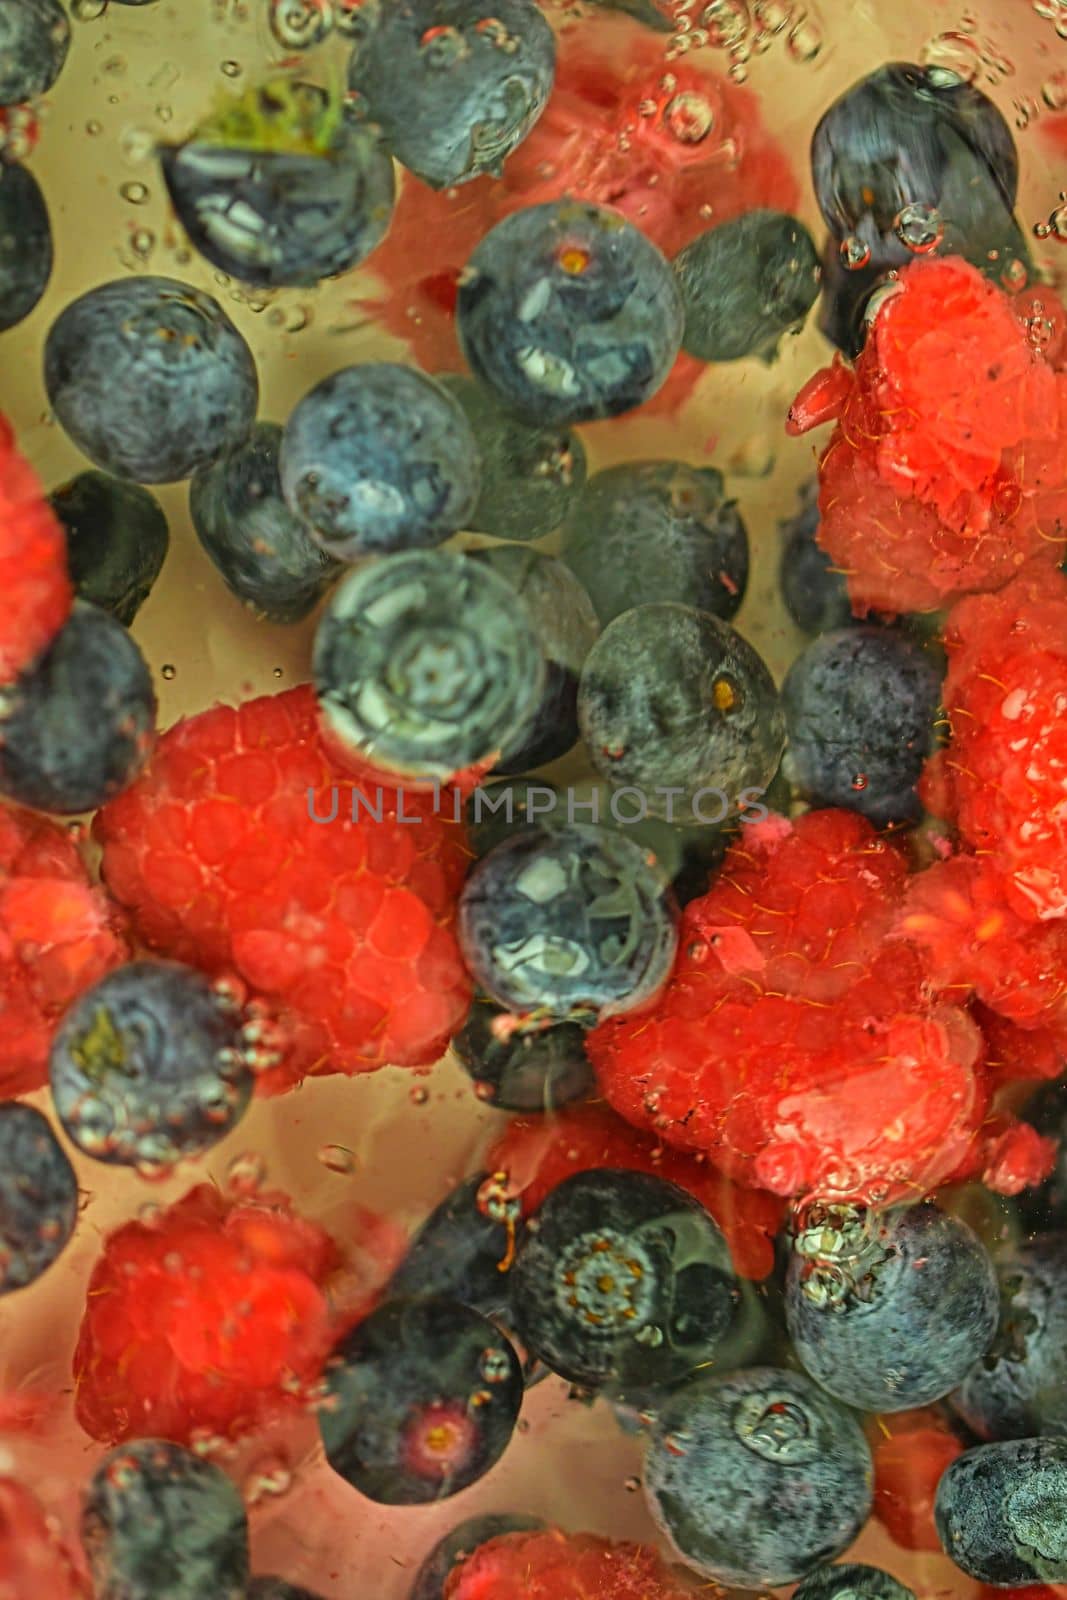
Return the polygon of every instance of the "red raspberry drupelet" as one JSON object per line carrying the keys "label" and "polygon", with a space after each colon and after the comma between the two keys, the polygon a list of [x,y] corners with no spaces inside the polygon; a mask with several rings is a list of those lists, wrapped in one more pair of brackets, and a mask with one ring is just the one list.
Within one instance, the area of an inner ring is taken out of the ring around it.
{"label": "red raspberry drupelet", "polygon": [[11,682],[44,650],[69,616],[74,595],[68,575],[66,537],[32,468],[18,450],[11,424],[0,414],[0,595],[4,596],[0,624],[0,685]]}
{"label": "red raspberry drupelet", "polygon": [[95,1439],[110,1443],[138,1437],[161,1437],[184,1443],[207,1433],[230,1438],[305,1406],[335,1340],[368,1313],[403,1249],[403,1234],[368,1213],[357,1213],[347,1231],[348,1267],[333,1240],[319,1225],[295,1215],[284,1196],[263,1194],[235,1202],[207,1184],[195,1188],[151,1222],[130,1221],[111,1235],[92,1273],[73,1366],[78,1422]]}
{"label": "red raspberry drupelet", "polygon": [[630,1543],[614,1543],[590,1534],[567,1534],[555,1528],[531,1533],[506,1534],[486,1543],[450,1574],[445,1586],[445,1600],[691,1600],[708,1589],[696,1578],[670,1566],[653,1546]]}
{"label": "red raspberry drupelet", "polygon": [[0,1099],[32,1092],[46,1084],[49,1043],[57,1020],[75,998],[128,956],[115,912],[102,892],[92,886],[70,831],[52,821],[21,809],[0,805]]}
{"label": "red raspberry drupelet", "polygon": [[911,1550],[938,1552],[942,1549],[934,1521],[934,1504],[938,1482],[945,1468],[963,1452],[964,1447],[940,1412],[934,1406],[880,1417],[869,1432],[874,1468],[874,1498],[873,1513],[897,1544]]}
{"label": "red raspberry drupelet", "polygon": [[776,1195],[735,1185],[705,1159],[691,1153],[665,1147],[628,1124],[605,1104],[566,1107],[551,1117],[520,1116],[513,1118],[487,1155],[488,1168],[521,1203],[524,1216],[533,1215],[553,1188],[574,1174],[596,1168],[620,1168],[645,1172],[677,1184],[695,1197],[714,1218],[728,1242],[735,1270],[744,1277],[761,1280],[774,1269],[774,1239],[783,1218],[784,1204]]}
{"label": "red raspberry drupelet", "polygon": [[645,1013],[603,1023],[590,1034],[589,1051],[605,1096],[626,1118],[682,1148],[704,1152],[730,1177],[783,1195],[848,1197],[879,1204],[911,1198],[966,1172],[982,1171],[986,1181],[1012,1192],[1046,1167],[1052,1151],[1030,1131],[1000,1121],[985,1126],[988,1104],[980,1031],[962,1007],[930,994],[919,953],[891,934],[905,891],[908,869],[902,853],[855,813],[828,810],[746,826],[709,892],[686,908],[676,969],[665,995]]}
{"label": "red raspberry drupelet", "polygon": [[1063,557],[1067,536],[1067,374],[1053,367],[1062,354],[1062,310],[1052,293],[1011,298],[964,261],[951,258],[918,260],[907,268],[878,310],[853,372],[840,361],[811,380],[793,404],[786,430],[797,434],[833,418],[837,424],[819,463],[820,544],[847,576],[856,612],[936,609],[961,594],[1000,588],[1031,558],[1051,572]]}
{"label": "red raspberry drupelet", "polygon": [[147,773],[98,814],[93,828],[103,847],[102,873],[110,890],[130,911],[136,931],[151,949],[218,974],[235,972],[276,1011],[282,1027],[285,1062],[258,1079],[263,1092],[279,1092],[307,1073],[368,1071],[385,1064],[428,1066],[436,1062],[466,1015],[471,991],[453,931],[455,901],[470,859],[461,826],[451,821],[452,799],[360,787],[331,760],[319,739],[313,691],[305,686],[231,707],[220,706],[182,721],[163,735]]}

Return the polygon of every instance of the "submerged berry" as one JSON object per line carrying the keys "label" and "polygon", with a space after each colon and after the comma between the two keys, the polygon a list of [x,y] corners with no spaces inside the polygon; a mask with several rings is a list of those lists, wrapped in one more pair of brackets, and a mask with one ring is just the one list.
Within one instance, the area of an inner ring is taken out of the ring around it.
{"label": "submerged berry", "polygon": [[501,1534],[480,1547],[452,1572],[444,1589],[445,1600],[537,1600],[644,1600],[695,1600],[700,1591],[695,1579],[669,1564],[653,1545],[610,1541],[592,1534],[568,1534],[555,1527],[540,1532]]}
{"label": "submerged berry", "polygon": [[39,1278],[55,1261],[69,1242],[77,1220],[78,1188],[74,1170],[42,1113],[28,1106],[6,1101],[0,1105],[0,1296],[22,1288]]}
{"label": "submerged berry", "polygon": [[14,106],[46,93],[52,86],[63,69],[70,46],[71,26],[60,0],[5,0],[0,15],[0,107]]}
{"label": "submerged berry", "polygon": [[795,1590],[793,1600],[917,1600],[915,1592],[882,1569],[858,1563],[841,1563],[816,1569]]}
{"label": "submerged berry", "polygon": [[504,1111],[550,1112],[573,1101],[587,1098],[594,1086],[593,1070],[584,1048],[584,1031],[579,1024],[569,1022],[512,1026],[519,1020],[487,999],[474,1002],[468,1020],[452,1041],[452,1048],[464,1069],[473,1078],[479,1098]]}
{"label": "submerged berry", "polygon": [[34,472],[16,446],[12,425],[0,414],[0,588],[5,598],[0,625],[0,685],[6,685],[33,662],[53,639],[70,614],[73,592],[68,574],[63,531]]}
{"label": "submerged berry", "polygon": [[504,1313],[509,1299],[506,1273],[514,1247],[514,1219],[501,1220],[483,1200],[487,1174],[479,1173],[458,1185],[440,1202],[414,1233],[401,1263],[389,1284],[390,1297],[433,1295],[456,1301],[491,1318]]}
{"label": "submerged berry", "polygon": [[53,242],[48,210],[44,196],[33,174],[16,162],[0,160],[0,333],[20,324],[40,301],[51,275],[53,263]]}
{"label": "submerged berry", "polygon": [[495,1513],[470,1518],[456,1526],[431,1549],[419,1567],[407,1600],[444,1600],[445,1587],[454,1569],[460,1566],[483,1545],[505,1534],[534,1532],[546,1526],[539,1518],[508,1513]]}
{"label": "submerged berry", "polygon": [[109,613],[129,627],[159,576],[169,548],[169,526],[158,500],[143,487],[96,471],[87,471],[68,481],[49,495],[49,504],[65,530],[70,575],[79,598]]}
{"label": "submerged berry", "polygon": [[981,1582],[1003,1588],[1040,1582],[1057,1583],[1067,1580],[1067,1440],[1032,1438],[982,1445],[964,1452],[946,1468],[938,1486],[935,1515],[943,1550],[962,1571]]}
{"label": "submerged berry", "polygon": [[703,362],[722,362],[757,357],[769,362],[777,357],[784,334],[799,331],[819,292],[820,268],[814,244],[805,226],[792,215],[756,208],[700,234],[673,261],[686,313],[681,347]]}
{"label": "submerged berry", "polygon": [[783,542],[779,566],[779,585],[786,608],[796,625],[808,634],[819,634],[850,625],[853,619],[845,573],[834,567],[832,560],[817,542],[819,519],[817,484],[809,483],[801,492],[799,508],[794,516],[779,522],[779,531]]}

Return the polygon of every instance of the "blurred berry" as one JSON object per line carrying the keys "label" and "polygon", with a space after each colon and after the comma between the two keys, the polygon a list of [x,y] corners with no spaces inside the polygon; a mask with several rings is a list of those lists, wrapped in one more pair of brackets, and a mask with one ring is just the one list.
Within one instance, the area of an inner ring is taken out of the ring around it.
{"label": "blurred berry", "polygon": [[75,1173],[44,1115],[29,1106],[6,1101],[0,1105],[0,1295],[6,1295],[35,1281],[52,1265],[70,1241],[77,1221],[78,1189]]}
{"label": "blurred berry", "polygon": [[728,362],[754,356],[768,362],[776,359],[783,334],[799,331],[818,294],[821,273],[816,249],[807,228],[795,218],[777,211],[755,209],[701,233],[673,261],[685,309],[682,348],[703,362]]}
{"label": "blurred berry", "polygon": [[129,626],[147,598],[160,573],[169,548],[169,526],[158,500],[144,487],[95,471],[87,471],[68,481],[49,495],[49,503],[66,532],[68,568],[78,596]]}

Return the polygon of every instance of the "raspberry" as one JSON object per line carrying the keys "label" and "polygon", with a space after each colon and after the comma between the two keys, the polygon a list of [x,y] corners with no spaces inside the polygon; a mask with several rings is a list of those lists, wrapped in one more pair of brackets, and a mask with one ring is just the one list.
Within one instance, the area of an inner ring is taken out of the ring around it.
{"label": "raspberry", "polygon": [[551,1191],[573,1174],[597,1168],[618,1168],[645,1172],[679,1185],[702,1204],[726,1236],[736,1272],[750,1279],[764,1279],[774,1268],[774,1238],[782,1221],[783,1205],[779,1198],[759,1190],[739,1188],[698,1155],[662,1147],[601,1104],[568,1107],[552,1117],[514,1117],[487,1155],[487,1166],[493,1174],[506,1174],[507,1191],[520,1200],[524,1216],[534,1214]]}
{"label": "raspberry", "polygon": [[605,1096],[629,1120],[684,1148],[703,1151],[731,1178],[785,1195],[833,1194],[879,1204],[931,1189],[976,1155],[976,1142],[987,1104],[978,1029],[961,1008],[928,997],[917,951],[890,936],[906,884],[906,864],[897,849],[854,812],[812,811],[793,824],[777,817],[746,827],[710,891],[685,909],[678,959],[670,985],[657,1006],[636,1017],[604,1022],[589,1035],[588,1049]]}
{"label": "raspberry", "polygon": [[219,706],[181,722],[166,733],[146,774],[98,814],[94,827],[103,848],[102,874],[116,898],[130,909],[138,934],[151,949],[219,975],[234,971],[276,1011],[287,1047],[284,1064],[260,1076],[260,1090],[277,1093],[308,1072],[365,1072],[387,1063],[420,1067],[435,1062],[466,1015],[470,990],[453,933],[455,900],[469,858],[460,829],[429,796],[359,787],[331,760],[318,736],[313,692],[303,686],[232,707]]}
{"label": "raspberry", "polygon": [[204,1431],[230,1438],[305,1404],[335,1339],[369,1311],[402,1250],[402,1241],[370,1214],[357,1215],[350,1233],[352,1266],[344,1271],[340,1251],[321,1227],[294,1214],[284,1196],[263,1194],[232,1201],[207,1184],[194,1188],[152,1222],[130,1221],[110,1236],[92,1274],[73,1365],[78,1421],[93,1438],[110,1443],[151,1435],[185,1444]]}
{"label": "raspberry", "polygon": [[0,592],[4,596],[3,621],[0,631],[0,684],[10,683],[39,655],[66,621],[73,603],[73,591],[67,572],[65,535],[31,467],[17,449],[12,425],[0,414]]}
{"label": "raspberry", "polygon": [[880,305],[852,374],[838,361],[806,386],[792,408],[787,430],[796,434],[833,417],[838,423],[820,463],[820,544],[847,574],[854,608],[890,611],[935,609],[958,594],[999,588],[1031,557],[1050,569],[1059,562],[1067,532],[1067,374],[1055,372],[1050,358],[1059,358],[1059,334],[1043,303],[1019,306],[962,259],[918,260],[900,274],[895,291]]}
{"label": "raspberry", "polygon": [[[798,186],[785,153],[763,128],[756,96],[694,65],[673,62],[667,89],[662,55],[629,25],[600,19],[595,30],[573,29],[560,36],[555,88],[543,116],[508,160],[501,180],[477,179],[452,192],[436,192],[407,176],[387,236],[370,263],[381,286],[380,297],[364,304],[392,334],[409,342],[416,361],[428,370],[464,371],[452,323],[460,272],[479,242],[493,225],[514,210],[567,196],[618,209],[669,256],[706,228],[710,206],[718,224],[760,205],[790,211],[798,204]],[[662,390],[642,408],[642,415],[676,410],[687,398],[705,367],[682,353]],[[425,273],[427,229],[434,239],[433,271]]]}
{"label": "raspberry", "polygon": [[871,1443],[875,1475],[873,1513],[897,1544],[912,1550],[940,1552],[942,1547],[934,1523],[934,1501],[939,1478],[949,1463],[962,1453],[964,1448],[938,1410],[932,1407],[879,1417],[879,1431],[872,1432]]}
{"label": "raspberry", "polygon": [[54,1025],[67,1006],[83,991],[126,958],[126,946],[105,896],[91,885],[70,832],[50,820],[16,808],[0,805],[0,1030],[0,1097],[26,1094],[45,1085],[48,1074],[48,1051]]}
{"label": "raspberry", "polygon": [[74,1571],[70,1558],[51,1530],[42,1508],[30,1491],[13,1478],[3,1476],[0,1480],[0,1600],[27,1600],[31,1596],[47,1596],[49,1600],[74,1600],[87,1592]]}
{"label": "raspberry", "polygon": [[555,1528],[536,1532],[506,1534],[485,1543],[451,1573],[444,1590],[445,1600],[550,1600],[685,1600],[700,1593],[697,1580],[668,1565],[654,1547],[632,1543],[616,1543],[588,1534],[567,1534]]}

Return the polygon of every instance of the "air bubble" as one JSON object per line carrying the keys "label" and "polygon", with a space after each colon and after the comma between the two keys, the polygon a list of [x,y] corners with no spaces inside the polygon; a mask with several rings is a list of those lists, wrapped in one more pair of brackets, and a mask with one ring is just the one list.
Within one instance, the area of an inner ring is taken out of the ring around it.
{"label": "air bubble", "polygon": [[750,22],[746,0],[712,0],[705,7],[700,17],[701,28],[705,31],[708,43],[712,48],[729,49],[741,40],[748,33]]}
{"label": "air bubble", "polygon": [[308,49],[320,43],[331,32],[334,22],[331,0],[271,0],[270,28],[277,42],[287,49]]}
{"label": "air bubble", "polygon": [[856,773],[851,780],[851,787],[854,791],[861,792],[865,790],[868,786],[868,778],[866,774],[862,773]]}
{"label": "air bubble", "polygon": [[1047,225],[1049,231],[1048,235],[1060,243],[1067,243],[1067,198],[1061,195],[1061,202],[1049,215]]}
{"label": "air bubble", "polygon": [[150,191],[144,183],[136,181],[122,183],[119,188],[119,195],[130,204],[139,206],[145,204],[150,197]]}
{"label": "air bubble", "polygon": [[912,203],[903,208],[894,219],[894,230],[905,247],[915,254],[926,254],[937,248],[944,236],[944,222],[936,208],[921,203]]}
{"label": "air bubble", "polygon": [[441,25],[427,29],[420,38],[420,53],[431,68],[444,70],[463,60],[469,52],[462,35],[453,27]]}
{"label": "air bubble", "polygon": [[[923,65],[952,75],[951,82],[973,83],[979,76],[982,65],[979,48],[974,39],[961,32],[948,32],[937,37],[928,43],[921,53],[920,60]],[[937,87],[949,87],[949,80],[943,80]]]}
{"label": "air bubble", "polygon": [[223,75],[231,80],[240,77],[243,71],[242,65],[234,59],[225,59],[220,64],[220,70]]}
{"label": "air bubble", "polygon": [[226,1186],[233,1195],[250,1195],[256,1193],[261,1187],[266,1177],[266,1167],[262,1156],[253,1151],[246,1151],[235,1156],[228,1165],[226,1173]]}
{"label": "air bubble", "polygon": [[806,64],[815,59],[822,49],[823,41],[821,33],[813,19],[803,15],[794,26],[788,37],[786,49],[791,58],[799,64]]}
{"label": "air bubble", "polygon": [[753,10],[753,23],[759,32],[769,36],[777,35],[787,26],[792,16],[792,7],[784,0],[756,0]]}
{"label": "air bubble", "polygon": [[638,1492],[641,1486],[640,1478],[631,1475],[624,1480],[624,1488],[627,1493],[634,1493]]}
{"label": "air bubble", "polygon": [[352,1151],[346,1147],[335,1144],[326,1144],[319,1149],[317,1157],[320,1163],[330,1171],[343,1175],[349,1175],[354,1171],[356,1164],[355,1157]]}
{"label": "air bubble", "polygon": [[496,1384],[504,1382],[509,1378],[511,1371],[511,1363],[506,1352],[498,1348],[489,1348],[483,1353],[479,1365],[479,1370],[484,1380],[490,1384]]}
{"label": "air bubble", "polygon": [[1045,105],[1052,111],[1057,112],[1067,109],[1067,70],[1060,70],[1048,78],[1041,86],[1041,95]]}
{"label": "air bubble", "polygon": [[156,239],[154,233],[147,229],[137,229],[130,236],[130,247],[135,256],[142,260],[148,260],[154,250]]}
{"label": "air bubble", "polygon": [[177,674],[177,669],[173,664],[167,663],[162,665],[161,670],[161,675],[164,680],[169,681],[173,681]]}
{"label": "air bubble", "polygon": [[265,1458],[253,1466],[244,1482],[244,1491],[247,1504],[254,1505],[268,1498],[277,1498],[285,1494],[292,1487],[293,1476],[290,1466],[281,1456]]}
{"label": "air bubble", "polygon": [[83,22],[94,21],[101,17],[107,8],[107,0],[72,0],[71,13],[75,20]]}
{"label": "air bubble", "polygon": [[1017,258],[1013,258],[1005,267],[1001,275],[1000,280],[1004,288],[1009,292],[1018,292],[1026,287],[1029,280],[1027,270],[1023,262]]}
{"label": "air bubble", "polygon": [[103,125],[96,119],[91,119],[85,123],[85,131],[88,136],[95,137],[102,133],[103,129]]}
{"label": "air bubble", "polygon": [[428,1103],[430,1096],[429,1090],[421,1086],[417,1086],[410,1089],[409,1098],[412,1104],[416,1106],[422,1106]]}
{"label": "air bubble", "polygon": [[846,270],[857,270],[866,266],[871,258],[871,251],[868,245],[856,235],[850,235],[841,241],[839,248],[841,260]]}

